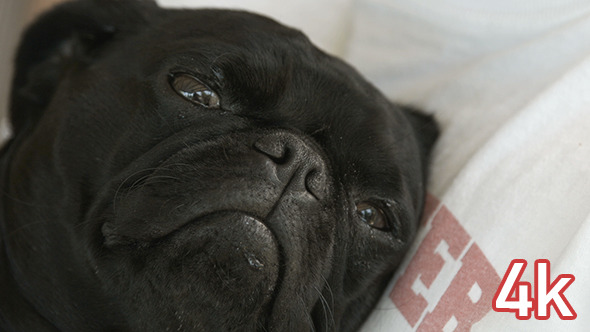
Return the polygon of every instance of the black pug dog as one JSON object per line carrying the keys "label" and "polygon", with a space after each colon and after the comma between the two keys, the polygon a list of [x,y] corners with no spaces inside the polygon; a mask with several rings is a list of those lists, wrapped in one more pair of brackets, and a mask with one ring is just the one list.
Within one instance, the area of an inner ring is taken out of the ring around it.
{"label": "black pug dog", "polygon": [[10,111],[13,134],[1,154],[0,329],[4,331],[346,331],[357,330],[376,303],[411,242],[423,208],[428,155],[438,132],[433,118],[392,103],[348,65],[314,47],[304,35],[267,18],[243,12],[219,10],[163,10],[153,3],[132,1],[81,1],[62,5],[43,16],[28,29],[18,50]]}

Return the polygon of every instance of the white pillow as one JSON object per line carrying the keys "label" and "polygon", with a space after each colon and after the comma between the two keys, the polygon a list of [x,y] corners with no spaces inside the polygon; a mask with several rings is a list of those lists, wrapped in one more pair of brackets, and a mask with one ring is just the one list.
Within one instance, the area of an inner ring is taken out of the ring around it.
{"label": "white pillow", "polygon": [[[395,277],[387,293],[365,327],[364,331],[541,331],[586,330],[589,325],[590,302],[586,284],[590,277],[590,251],[585,243],[590,236],[590,45],[590,4],[586,1],[469,1],[361,0],[356,3],[354,26],[347,58],[391,97],[433,112],[442,124],[442,134],[434,153],[430,191],[433,212],[420,232],[411,254]],[[521,281],[533,282],[534,260],[547,258],[551,264],[551,281],[559,274],[573,274],[576,279],[564,293],[578,315],[574,321],[561,320],[553,307],[549,320],[517,320],[514,313],[492,311],[492,299],[511,260],[519,258],[529,262]]]}

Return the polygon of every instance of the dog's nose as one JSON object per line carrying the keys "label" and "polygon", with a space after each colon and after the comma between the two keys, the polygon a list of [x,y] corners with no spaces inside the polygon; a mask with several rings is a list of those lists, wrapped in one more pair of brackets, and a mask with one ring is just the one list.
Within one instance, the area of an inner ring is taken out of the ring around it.
{"label": "dog's nose", "polygon": [[278,179],[293,190],[306,191],[317,199],[321,200],[325,199],[328,194],[328,185],[327,164],[322,152],[313,142],[303,137],[284,131],[278,131],[263,136],[254,143],[254,149],[267,156],[271,165]]}

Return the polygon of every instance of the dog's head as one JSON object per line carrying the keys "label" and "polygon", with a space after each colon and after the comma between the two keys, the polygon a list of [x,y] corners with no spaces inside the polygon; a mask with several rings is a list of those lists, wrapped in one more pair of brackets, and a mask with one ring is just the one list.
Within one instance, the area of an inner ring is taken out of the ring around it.
{"label": "dog's head", "polygon": [[2,250],[0,260],[4,292],[10,287],[11,300],[1,305],[0,321],[16,329],[55,327],[62,330],[127,330],[142,331],[193,330],[345,331],[357,328],[372,309],[413,238],[423,206],[427,155],[438,132],[432,118],[391,103],[347,64],[316,49],[306,37],[267,18],[243,12],[212,10],[164,10],[147,2],[83,1],[61,6],[41,18],[26,32],[18,54],[10,111],[14,134],[2,154]]}

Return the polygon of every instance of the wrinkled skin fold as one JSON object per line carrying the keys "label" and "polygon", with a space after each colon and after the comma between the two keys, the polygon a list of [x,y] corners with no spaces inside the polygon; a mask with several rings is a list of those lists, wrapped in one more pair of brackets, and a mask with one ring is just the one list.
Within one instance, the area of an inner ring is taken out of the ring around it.
{"label": "wrinkled skin fold", "polygon": [[41,17],[27,31],[18,50],[10,107],[13,136],[4,146],[1,156],[0,261],[0,330],[15,331],[350,331],[357,330],[374,306],[413,239],[423,206],[429,152],[438,134],[434,119],[413,109],[392,103],[347,64],[315,48],[304,35],[269,19],[245,12],[214,10],[164,10],[149,2],[123,1],[79,1],[62,5]]}

